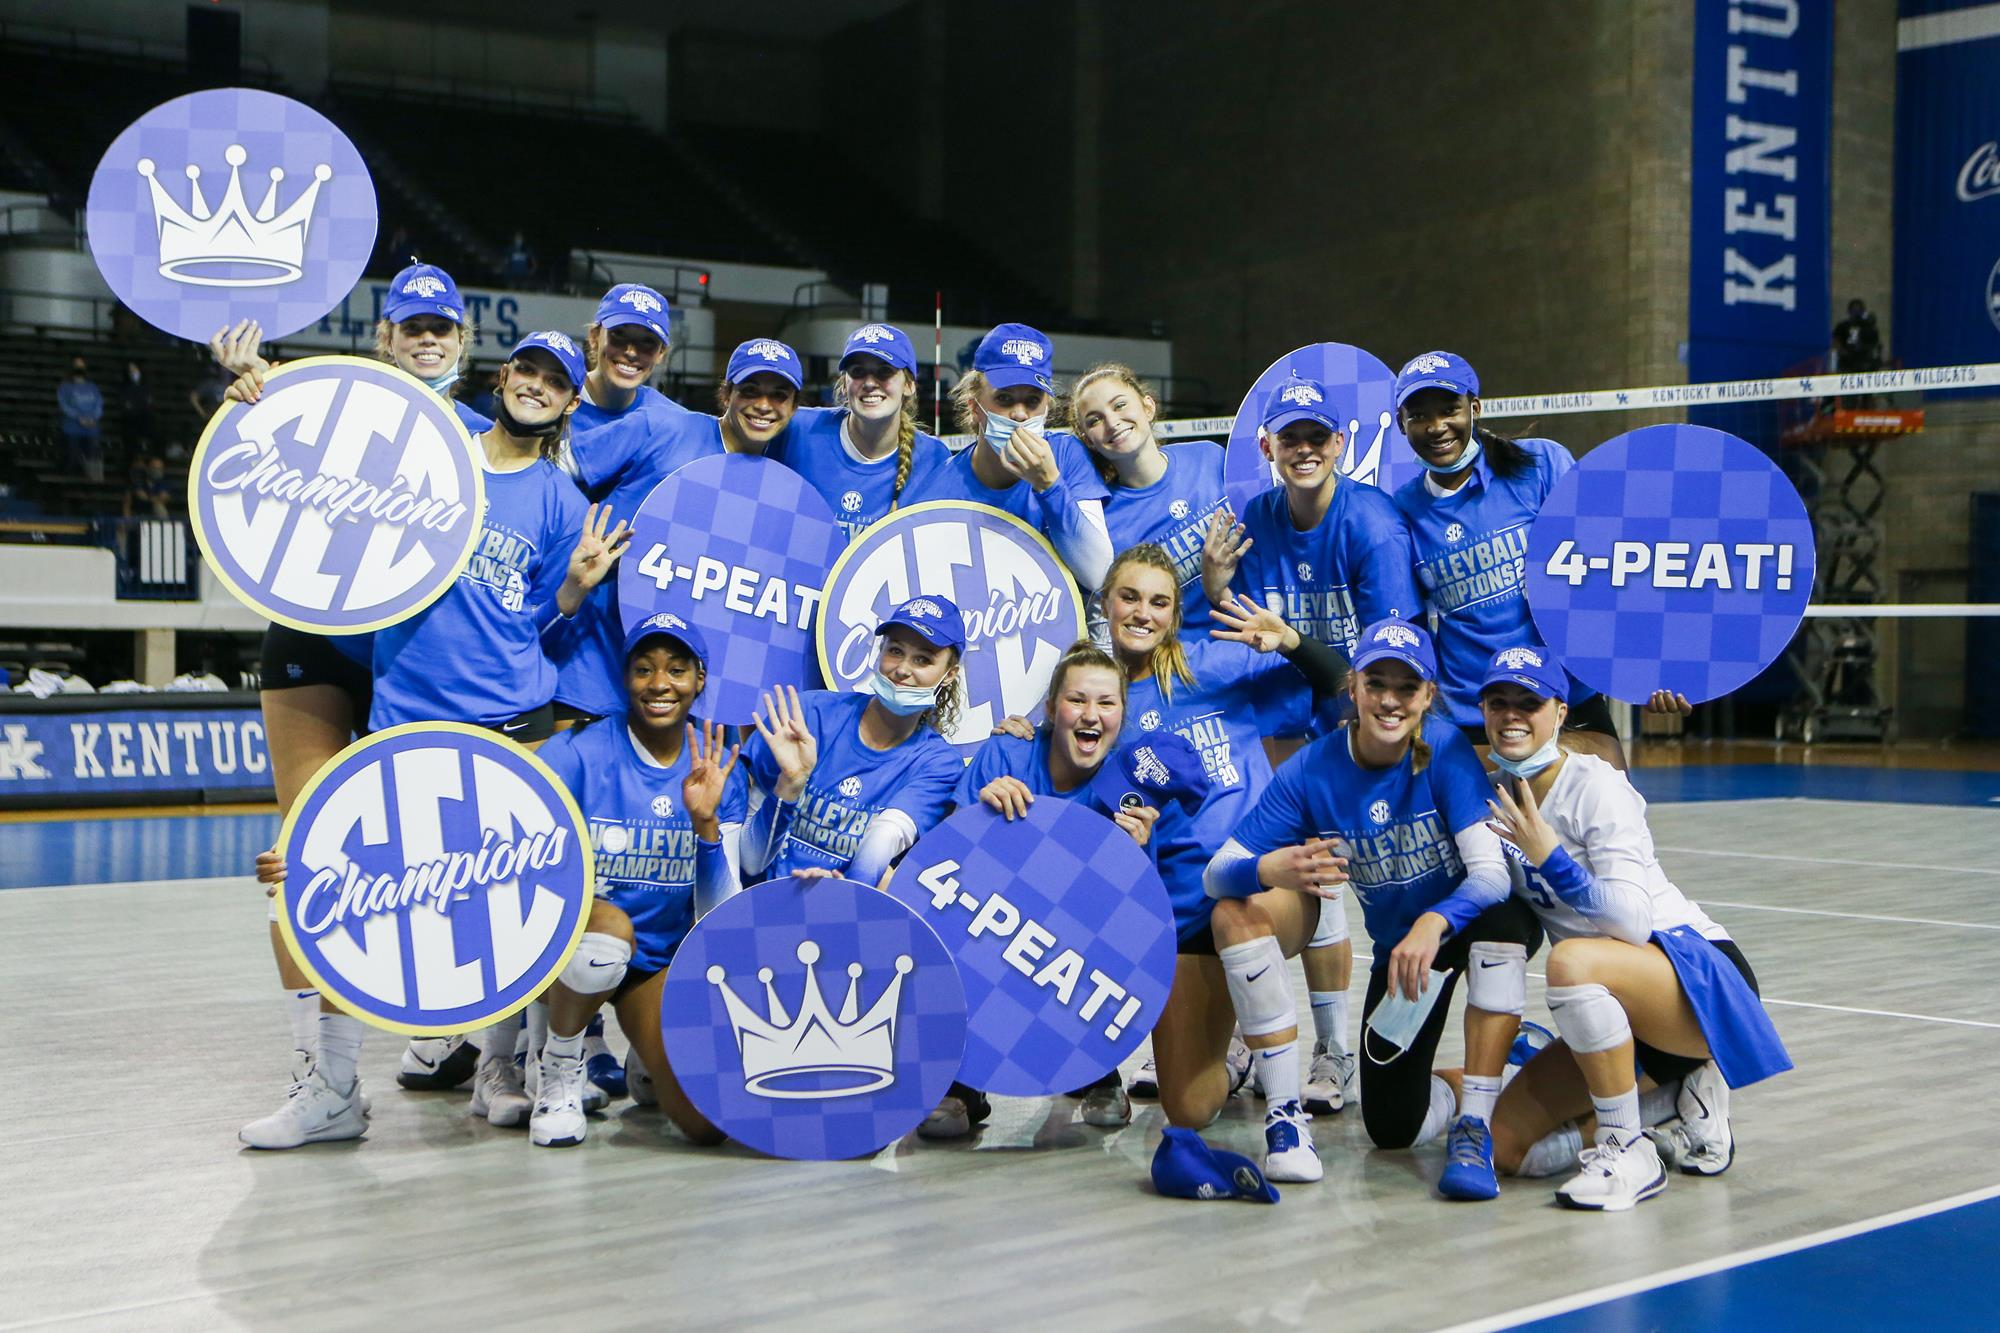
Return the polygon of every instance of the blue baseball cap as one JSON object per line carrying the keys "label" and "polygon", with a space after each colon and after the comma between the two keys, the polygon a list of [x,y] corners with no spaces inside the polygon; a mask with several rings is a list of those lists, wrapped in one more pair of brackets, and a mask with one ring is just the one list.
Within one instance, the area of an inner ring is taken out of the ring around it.
{"label": "blue baseball cap", "polygon": [[1270,1203],[1278,1203],[1280,1196],[1250,1157],[1210,1147],[1193,1129],[1168,1126],[1152,1160],[1151,1175],[1156,1191],[1165,1196],[1202,1200],[1239,1199]]}
{"label": "blue baseball cap", "polygon": [[1090,783],[1092,793],[1106,808],[1115,811],[1133,803],[1163,808],[1166,801],[1176,802],[1190,816],[1200,809],[1210,790],[1202,758],[1191,742],[1176,732],[1162,729],[1128,739],[1099,768]]}
{"label": "blue baseball cap", "polygon": [[1420,626],[1398,618],[1390,617],[1374,623],[1363,631],[1351,665],[1357,673],[1377,661],[1388,659],[1398,660],[1412,667],[1424,681],[1436,678],[1436,661],[1431,636]]}
{"label": "blue baseball cap", "polygon": [[1404,366],[1396,379],[1394,403],[1398,409],[1414,393],[1427,388],[1438,388],[1469,396],[1477,396],[1480,391],[1478,377],[1468,362],[1453,353],[1433,350],[1417,356]]}
{"label": "blue baseball cap", "polygon": [[964,620],[959,608],[949,599],[934,595],[923,595],[908,600],[899,606],[881,623],[876,632],[877,637],[893,626],[904,626],[935,648],[951,648],[963,653],[966,643]]}
{"label": "blue baseball cap", "polygon": [[894,326],[872,322],[856,329],[848,337],[839,364],[844,370],[849,359],[860,354],[875,356],[895,368],[916,374],[917,362],[913,346],[906,333]]}
{"label": "blue baseball cap", "polygon": [[520,340],[509,354],[508,361],[516,359],[528,348],[537,348],[546,351],[555,357],[571,380],[572,389],[580,392],[586,373],[583,352],[568,335],[559,331],[539,331],[530,334]]}
{"label": "blue baseball cap", "polygon": [[595,314],[594,322],[606,329],[632,324],[642,325],[665,343],[669,341],[670,307],[665,297],[653,288],[637,283],[621,283],[610,288],[601,300]]}
{"label": "blue baseball cap", "polygon": [[1266,401],[1262,423],[1263,429],[1274,434],[1295,421],[1310,420],[1339,434],[1341,427],[1332,410],[1327,392],[1320,382],[1299,376],[1294,373],[1275,389]]}
{"label": "blue baseball cap", "polygon": [[664,612],[647,617],[629,630],[625,636],[624,656],[628,661],[646,639],[657,636],[665,636],[679,641],[705,669],[708,659],[706,644],[700,631],[676,613]]}
{"label": "blue baseball cap", "polygon": [[1526,688],[1541,698],[1567,699],[1570,689],[1567,674],[1554,653],[1543,647],[1528,645],[1500,649],[1493,656],[1480,684],[1480,693],[1495,684],[1510,683]]}
{"label": "blue baseball cap", "polygon": [[973,368],[996,388],[1031,385],[1052,393],[1053,345],[1040,331],[1024,324],[1006,323],[997,326],[980,340],[973,357]]}
{"label": "blue baseball cap", "polygon": [[798,390],[803,387],[799,358],[795,351],[784,343],[771,339],[752,339],[739,345],[732,354],[727,365],[725,381],[736,385],[760,371],[776,374]]}
{"label": "blue baseball cap", "polygon": [[392,277],[382,309],[383,317],[393,323],[421,315],[438,315],[461,325],[465,324],[464,305],[454,281],[443,269],[433,265],[414,263]]}

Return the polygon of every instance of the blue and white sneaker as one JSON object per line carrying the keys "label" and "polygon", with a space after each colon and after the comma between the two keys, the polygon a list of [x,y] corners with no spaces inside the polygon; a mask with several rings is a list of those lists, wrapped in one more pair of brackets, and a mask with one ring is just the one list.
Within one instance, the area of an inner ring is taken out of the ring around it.
{"label": "blue and white sneaker", "polygon": [[659,1105],[652,1078],[635,1049],[629,1049],[623,1067],[626,1077],[629,1094],[636,1106],[653,1107]]}
{"label": "blue and white sneaker", "polygon": [[588,1081],[602,1091],[607,1101],[625,1097],[628,1091],[625,1071],[622,1062],[610,1050],[604,1036],[605,1028],[603,1017],[599,1014],[592,1017],[585,1031],[584,1048]]}
{"label": "blue and white sneaker", "polygon": [[1271,1181],[1298,1183],[1318,1181],[1323,1178],[1323,1167],[1308,1128],[1312,1118],[1297,1100],[1272,1105],[1268,1110],[1265,1123],[1266,1151],[1263,1174]]}
{"label": "blue and white sneaker", "polygon": [[1556,1191],[1557,1203],[1570,1208],[1597,1211],[1625,1211],[1665,1190],[1668,1177],[1654,1143],[1641,1133],[1622,1138],[1614,1134],[1581,1153],[1579,1174]]}
{"label": "blue and white sneaker", "polygon": [[1492,1154],[1492,1142],[1489,1127],[1482,1118],[1462,1114],[1452,1123],[1447,1140],[1447,1163],[1438,1181],[1438,1191],[1447,1199],[1459,1201],[1483,1201],[1497,1197],[1498,1189]]}

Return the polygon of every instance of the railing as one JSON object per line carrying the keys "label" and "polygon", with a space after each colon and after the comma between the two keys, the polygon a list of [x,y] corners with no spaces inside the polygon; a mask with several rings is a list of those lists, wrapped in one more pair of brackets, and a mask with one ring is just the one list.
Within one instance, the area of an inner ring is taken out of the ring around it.
{"label": "railing", "polygon": [[[120,304],[115,298],[79,292],[0,288],[0,328],[31,330],[38,333],[54,329],[77,332],[108,333],[112,326],[112,313]],[[34,310],[33,302],[48,302],[47,311]],[[88,311],[87,322],[79,319],[82,309]]]}
{"label": "railing", "polygon": [[[0,41],[40,47],[79,57],[99,58],[106,55],[137,61],[167,65],[182,65],[187,58],[185,48],[157,43],[118,33],[0,18]],[[267,84],[275,81],[275,70],[263,57],[245,54],[240,61],[241,68]]]}
{"label": "railing", "polygon": [[[646,282],[671,300],[685,300],[689,295],[706,299],[709,293],[710,269],[696,264],[647,262],[645,272],[630,280]],[[615,269],[594,250],[574,249],[569,252],[569,283],[580,295],[603,290],[623,280]],[[657,275],[664,272],[671,275],[671,281],[663,286]]]}
{"label": "railing", "polygon": [[83,215],[79,210],[71,220],[64,220],[61,210],[48,203],[22,202],[0,207],[0,244],[22,239],[43,242],[60,242],[68,248],[80,251],[86,247]]}
{"label": "railing", "polygon": [[396,74],[365,76],[343,73],[330,81],[330,89],[336,94],[347,92],[365,96],[391,96],[399,100],[425,100],[480,109],[532,112],[562,111],[573,115],[612,121],[631,121],[629,106],[621,99],[520,87],[495,88],[494,84],[432,76],[416,77]]}

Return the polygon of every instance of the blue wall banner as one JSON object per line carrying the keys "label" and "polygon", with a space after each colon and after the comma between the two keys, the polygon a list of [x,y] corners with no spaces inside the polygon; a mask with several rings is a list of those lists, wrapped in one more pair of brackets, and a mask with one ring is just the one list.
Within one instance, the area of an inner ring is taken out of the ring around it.
{"label": "blue wall banner", "polygon": [[2000,30],[1991,4],[1905,3],[1898,40],[1893,355],[1907,365],[1940,365],[2000,361],[2000,77]]}
{"label": "blue wall banner", "polygon": [[1688,358],[1689,382],[1732,380],[1780,373],[1827,349],[1830,339],[1830,188],[1832,4],[1827,0],[1697,0],[1695,17]]}
{"label": "blue wall banner", "polygon": [[95,713],[0,713],[0,806],[47,796],[76,796],[76,805],[149,792],[264,789],[272,785],[265,733],[259,710],[255,706],[212,710],[124,708]]}

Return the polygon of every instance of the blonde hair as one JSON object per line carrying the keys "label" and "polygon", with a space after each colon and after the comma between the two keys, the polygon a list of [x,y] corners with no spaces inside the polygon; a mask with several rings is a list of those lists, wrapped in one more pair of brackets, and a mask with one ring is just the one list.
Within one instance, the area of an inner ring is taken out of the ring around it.
{"label": "blonde hair", "polygon": [[1121,663],[1090,640],[1082,639],[1073,644],[1059,661],[1052,675],[1045,702],[1048,709],[1053,711],[1068,674],[1075,669],[1103,668],[1112,671],[1117,677],[1121,702],[1126,698],[1128,690],[1128,676]]}
{"label": "blonde hair", "polygon": [[[917,417],[917,384],[915,376],[906,370],[896,367],[896,373],[907,383],[897,422],[897,464],[891,500],[891,510],[897,507],[901,493],[908,481],[913,467],[915,439],[918,432]],[[849,410],[850,384],[848,373],[842,369],[833,388],[836,405]]]}
{"label": "blonde hair", "polygon": [[[1433,758],[1433,749],[1423,737],[1424,726],[1434,714],[1442,696],[1434,680],[1420,680],[1420,684],[1431,686],[1432,697],[1417,718],[1417,722],[1408,743],[1412,775],[1421,774]],[[1346,684],[1350,694],[1364,675],[1364,671],[1349,671]]]}
{"label": "blonde hair", "polygon": [[[584,349],[586,371],[595,371],[599,365],[604,344],[608,336],[608,330],[600,322],[592,322],[587,328]],[[671,341],[662,339],[661,361],[662,364],[671,350]],[[656,363],[654,370],[658,370],[660,364]]]}
{"label": "blonde hair", "polygon": [[[1092,367],[1072,385],[1065,397],[1064,415],[1071,423],[1077,419],[1076,405],[1083,391],[1094,383],[1105,380],[1115,380],[1146,401],[1155,415],[1159,409],[1158,397],[1141,377],[1127,365],[1117,362],[1104,362]],[[1109,461],[1091,449],[1093,463],[1100,476],[1109,484],[1117,485],[1117,472]]]}
{"label": "blonde hair", "polygon": [[[954,421],[960,433],[972,435],[976,440],[985,433],[985,412],[976,400],[989,385],[982,372],[968,369],[950,390]],[[1053,387],[1048,393],[1047,429],[1067,428],[1070,419],[1067,398],[1057,387]]]}
{"label": "blonde hair", "polygon": [[1179,681],[1192,688],[1197,682],[1180,639],[1183,611],[1178,573],[1172,559],[1164,548],[1154,542],[1138,543],[1118,555],[1107,573],[1102,586],[1107,598],[1121,569],[1129,565],[1152,569],[1165,574],[1173,591],[1171,620],[1169,630],[1148,654],[1148,664],[1164,700],[1170,703],[1175,682]]}
{"label": "blonde hair", "polygon": [[[457,398],[471,368],[471,351],[478,338],[477,326],[468,320],[458,325],[461,342],[459,357],[454,367],[459,377],[445,392],[446,398]],[[381,317],[376,323],[374,333],[374,350],[378,360],[395,365],[392,338],[398,323]]]}
{"label": "blonde hair", "polygon": [[946,677],[937,688],[936,703],[920,717],[920,725],[927,725],[948,740],[956,729],[960,719],[964,695],[963,686],[962,653],[952,648],[953,662]]}

